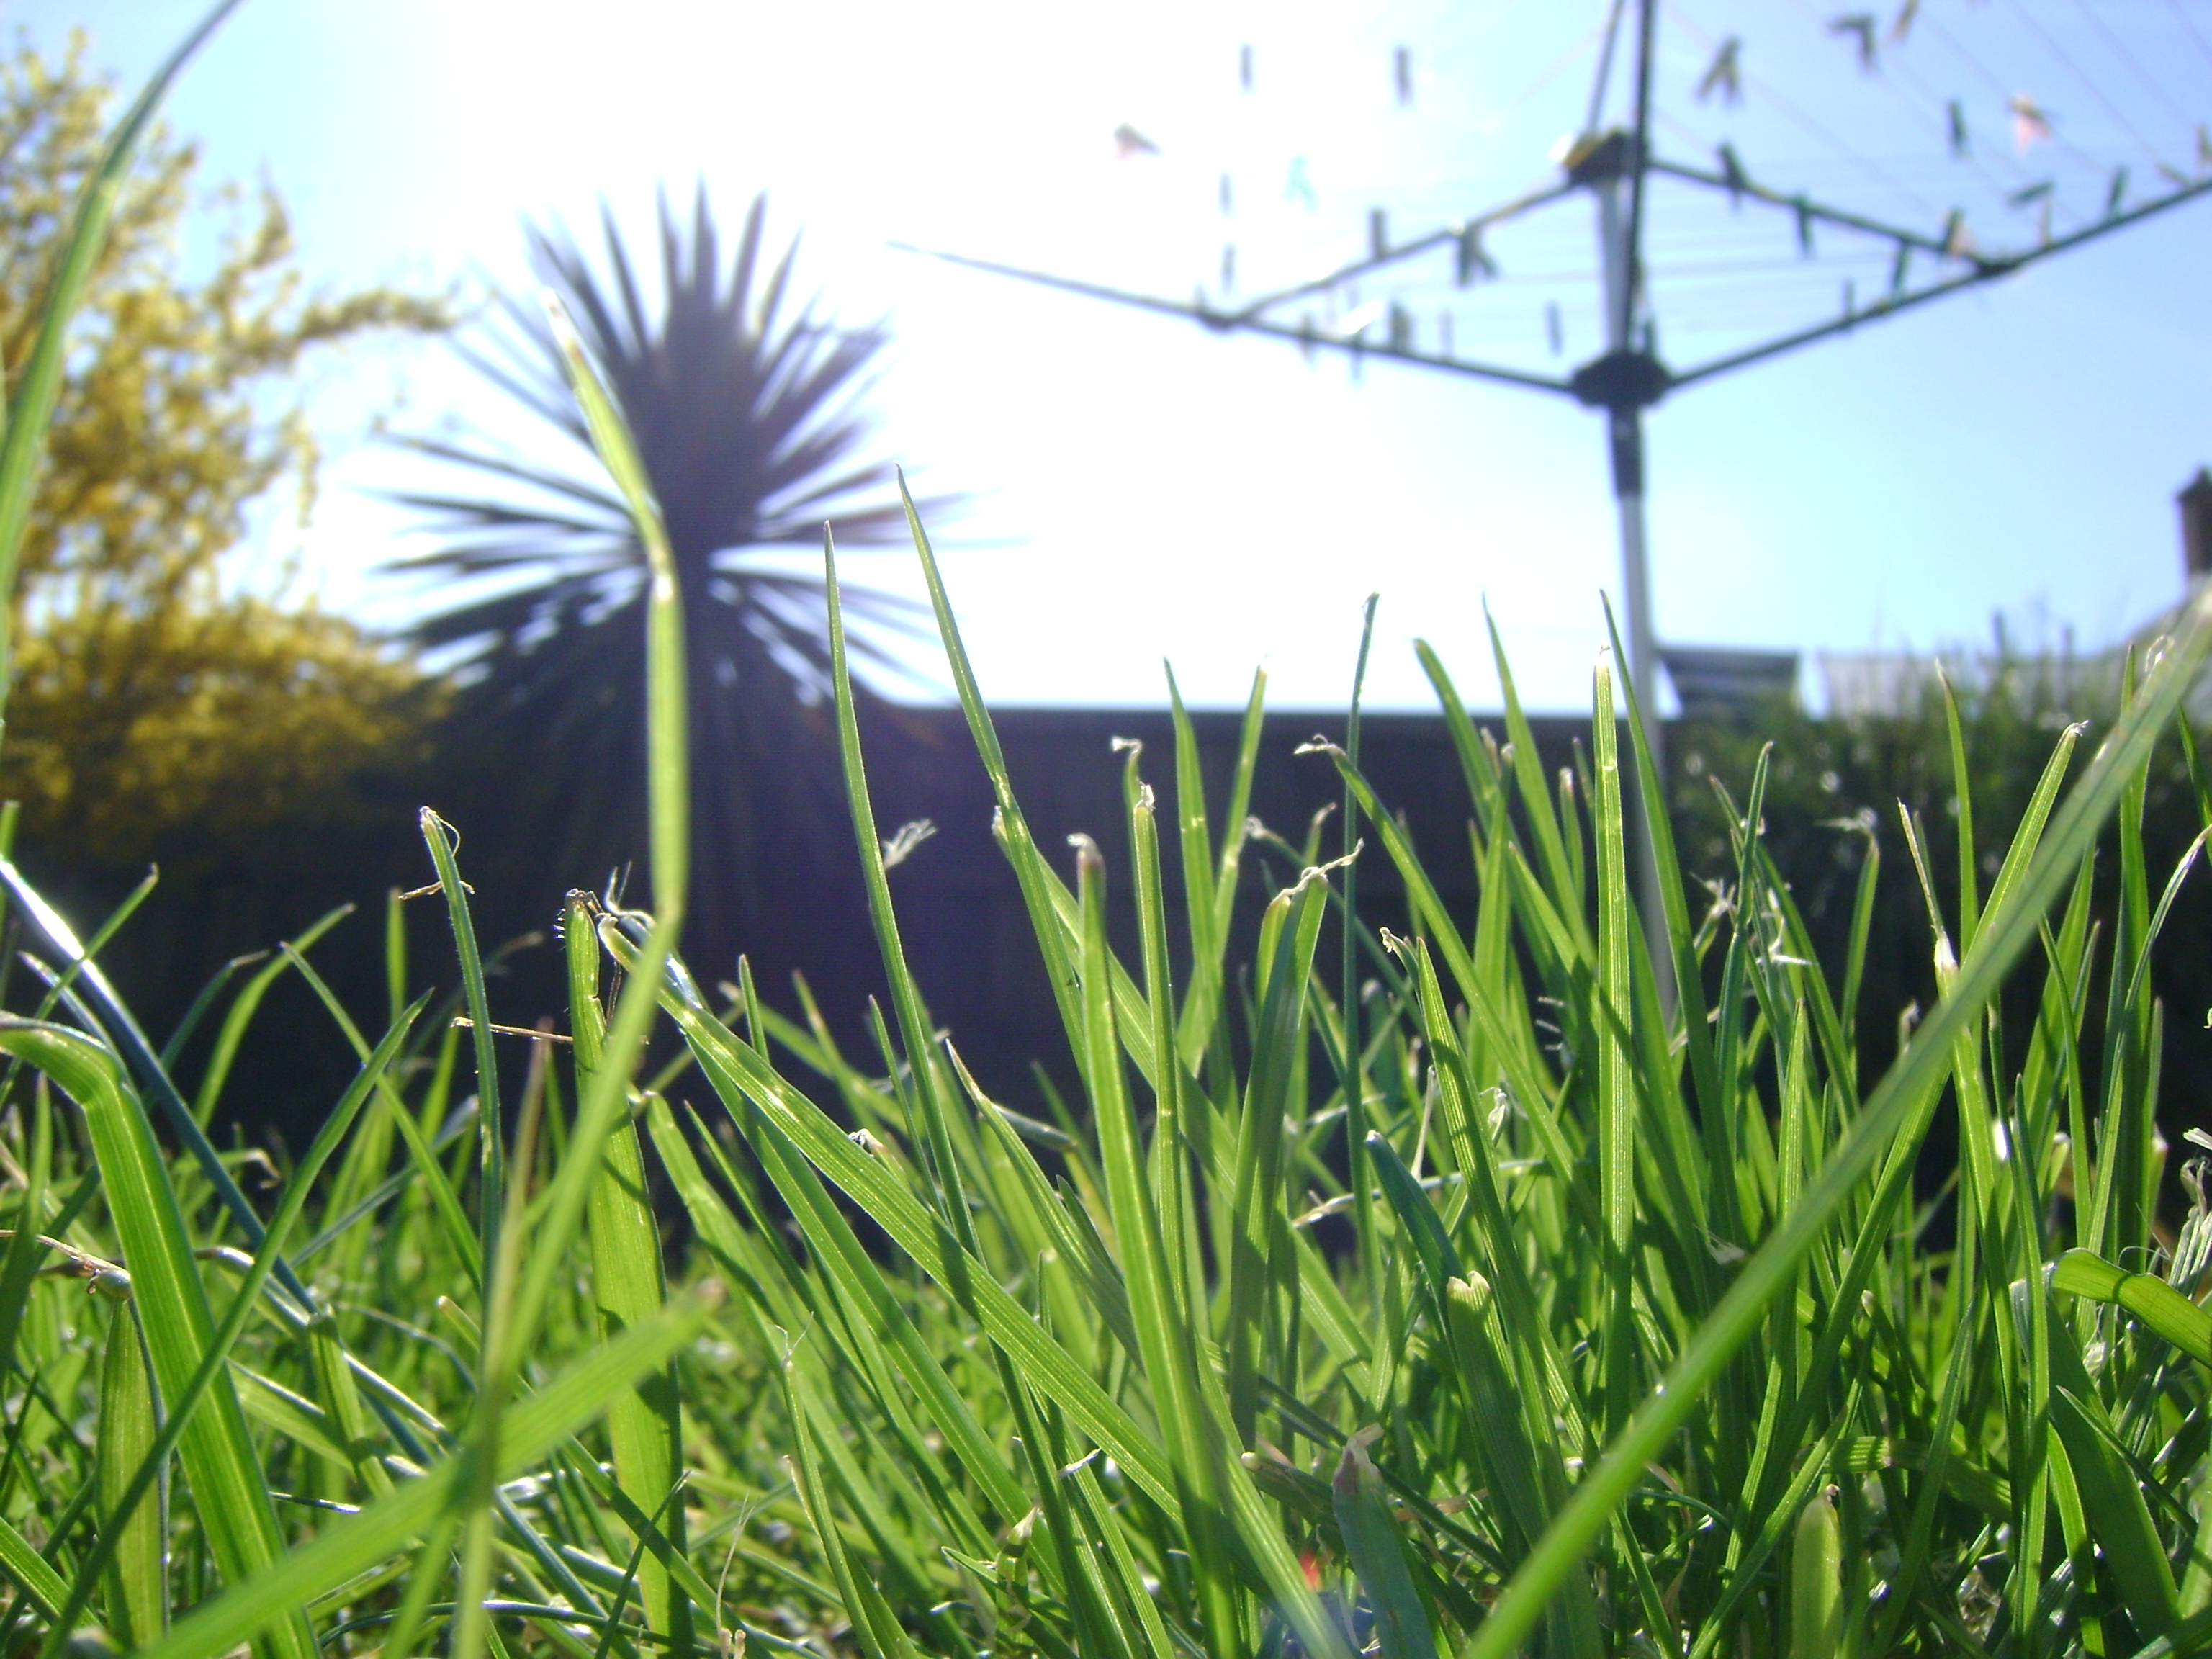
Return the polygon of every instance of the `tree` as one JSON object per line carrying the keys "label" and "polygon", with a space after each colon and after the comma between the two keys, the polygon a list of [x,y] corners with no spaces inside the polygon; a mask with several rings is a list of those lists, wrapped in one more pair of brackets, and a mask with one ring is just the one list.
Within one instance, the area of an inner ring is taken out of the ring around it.
{"label": "tree", "polygon": [[[445,303],[380,289],[334,295],[309,292],[295,264],[289,220],[275,193],[217,192],[227,230],[200,275],[181,244],[199,167],[197,149],[158,134],[146,148],[119,206],[82,311],[26,539],[16,598],[19,680],[9,705],[0,787],[22,800],[27,838],[72,871],[113,867],[166,853],[183,842],[227,857],[285,821],[297,826],[343,808],[347,778],[416,741],[438,694],[406,654],[310,603],[288,602],[288,584],[250,583],[234,562],[252,506],[289,480],[302,515],[312,499],[317,453],[289,380],[308,354],[382,330],[444,328]],[[81,39],[52,64],[27,44],[0,67],[0,356],[12,380],[34,339],[52,262],[102,146],[113,88],[84,70]]]}
{"label": "tree", "polygon": [[[684,592],[693,757],[691,934],[703,960],[744,942],[760,917],[769,866],[806,857],[841,809],[822,709],[829,677],[823,581],[760,558],[763,549],[819,546],[825,520],[847,546],[905,540],[890,465],[857,459],[870,430],[860,405],[887,335],[883,326],[842,327],[788,300],[795,244],[763,265],[765,198],[755,198],[728,263],[702,186],[685,228],[663,197],[659,210],[660,303],[649,308],[623,236],[603,210],[604,273],[562,231],[526,227],[532,270],[564,304],[626,416],[664,514]],[[593,459],[550,329],[538,306],[503,295],[489,343],[469,361],[532,416],[552,444],[526,453],[472,442],[416,440],[418,452],[469,470],[489,492],[404,495],[447,534],[444,546],[404,563],[459,584],[416,632],[421,642],[467,653],[453,723],[482,757],[478,811],[519,830],[541,871],[550,861],[568,884],[596,883],[642,852],[643,556],[624,507]],[[847,589],[855,654],[889,665],[880,631],[910,619],[906,604],[878,592]]]}

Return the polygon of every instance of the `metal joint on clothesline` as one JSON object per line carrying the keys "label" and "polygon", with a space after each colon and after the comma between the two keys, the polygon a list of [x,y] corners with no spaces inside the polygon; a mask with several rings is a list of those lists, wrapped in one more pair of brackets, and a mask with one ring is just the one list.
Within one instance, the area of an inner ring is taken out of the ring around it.
{"label": "metal joint on clothesline", "polygon": [[1628,177],[1638,167],[1638,144],[1635,134],[1616,129],[1581,137],[1569,149],[1562,162],[1568,181],[1574,185],[1594,186]]}
{"label": "metal joint on clothesline", "polygon": [[1661,401],[1673,383],[1670,373],[1656,357],[1645,350],[1625,349],[1610,352],[1579,367],[1569,383],[1574,396],[1586,406],[1620,411],[1640,410]]}

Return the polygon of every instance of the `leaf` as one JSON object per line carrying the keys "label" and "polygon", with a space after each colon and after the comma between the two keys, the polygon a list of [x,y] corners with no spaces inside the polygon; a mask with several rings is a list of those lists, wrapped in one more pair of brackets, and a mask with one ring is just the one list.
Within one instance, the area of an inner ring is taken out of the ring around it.
{"label": "leaf", "polygon": [[[397,1488],[392,1494],[332,1523],[318,1536],[179,1620],[167,1638],[147,1650],[147,1659],[212,1659],[289,1618],[297,1618],[296,1608],[392,1554],[464,1505],[474,1479],[466,1454],[457,1454]],[[602,1413],[610,1397],[633,1386],[693,1339],[720,1300],[719,1287],[710,1285],[672,1303],[665,1314],[589,1351],[546,1388],[510,1407],[503,1417],[495,1480],[510,1480],[537,1464],[562,1440]]]}
{"label": "leaf", "polygon": [[1366,1445],[1382,1431],[1371,1427],[1352,1437],[1344,1448],[1333,1483],[1334,1510],[1353,1569],[1366,1592],[1383,1659],[1436,1659],[1437,1650],[1427,1613],[1412,1578],[1381,1477],[1367,1455]]}
{"label": "leaf", "polygon": [[[155,1401],[140,1335],[131,1304],[125,1301],[113,1307],[104,1346],[95,1433],[96,1471],[103,1530],[112,1526],[137,1465],[155,1439]],[[106,1586],[107,1629],[127,1648],[143,1646],[161,1634],[167,1625],[165,1506],[143,1504],[120,1522],[122,1540],[116,1546]]]}
{"label": "leaf", "polygon": [[[179,1400],[214,1342],[213,1322],[167,1168],[135,1093],[127,1090],[113,1057],[75,1030],[9,1019],[0,1020],[0,1048],[46,1072],[80,1105],[121,1244],[156,1379],[165,1397]],[[179,1453],[214,1560],[228,1583],[238,1583],[282,1558],[285,1545],[237,1397],[226,1375],[218,1375],[202,1410],[192,1413],[178,1437]],[[294,1608],[263,1626],[276,1659],[314,1659],[315,1644],[303,1616]]]}
{"label": "leaf", "polygon": [[1643,1403],[1498,1600],[1461,1659],[1503,1659],[1527,1638],[1555,1592],[1739,1348],[1753,1334],[1813,1245],[1887,1151],[1897,1131],[1941,1085],[1953,1061],[1953,1042],[1978,1022],[2172,718],[2212,647],[2212,594],[2185,606],[2172,647],[2146,683],[2055,818],[2006,905],[1986,913],[1955,982],[1867,1101],[1798,1204],[1740,1269],[1729,1291],[1682,1349],[1658,1389]]}
{"label": "leaf", "polygon": [[2067,1250],[2051,1272],[2051,1284],[2055,1290],[2121,1307],[2161,1338],[2205,1364],[2212,1365],[2212,1316],[2156,1276],[2126,1272],[2086,1249]]}

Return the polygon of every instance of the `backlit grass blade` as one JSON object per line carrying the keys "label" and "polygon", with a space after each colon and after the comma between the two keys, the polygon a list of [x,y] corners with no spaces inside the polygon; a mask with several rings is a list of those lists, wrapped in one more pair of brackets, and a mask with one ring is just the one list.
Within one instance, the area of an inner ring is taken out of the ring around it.
{"label": "backlit grass blade", "polygon": [[[336,1519],[313,1540],[177,1621],[167,1638],[148,1650],[148,1659],[213,1659],[296,1614],[299,1606],[401,1550],[445,1517],[458,1513],[476,1479],[465,1455],[455,1455],[353,1516]],[[503,1423],[495,1479],[507,1481],[534,1466],[566,1437],[601,1414],[608,1401],[663,1364],[696,1335],[720,1297],[708,1287],[673,1299],[662,1315],[588,1352],[551,1383],[510,1407]]]}
{"label": "backlit grass blade", "polygon": [[1261,1345],[1263,1310],[1282,1273],[1291,1266],[1277,1249],[1283,1224],[1284,1124],[1293,1103],[1291,1074],[1299,1034],[1305,1030],[1304,1003],[1326,903],[1327,876],[1315,869],[1271,902],[1261,944],[1266,974],[1235,1154],[1224,1345],[1231,1423],[1238,1438],[1249,1446],[1255,1431],[1261,1374],[1267,1360]]}
{"label": "backlit grass blade", "polygon": [[0,1516],[0,1572],[28,1600],[40,1616],[51,1622],[58,1620],[69,1595],[69,1587],[54,1569],[14,1526]]}
{"label": "backlit grass blade", "polygon": [[2079,1353],[2063,1338],[2051,1343],[2051,1422],[2080,1493],[2084,1517],[2129,1617],[2146,1638],[2170,1633],[2181,1617],[2179,1592],[2157,1528],[2136,1479]]}
{"label": "backlit grass blade", "polygon": [[[172,1317],[180,1299],[169,1286],[174,1274],[165,1257],[150,1285],[143,1276],[133,1279],[131,1291],[153,1377],[160,1382],[164,1417],[128,1480],[119,1484],[104,1511],[110,1522],[79,1571],[67,1605],[48,1640],[44,1659],[53,1659],[95,1582],[137,1538],[128,1529],[136,1509],[158,1481],[171,1450],[184,1445],[184,1462],[199,1511],[229,1498],[235,1481],[228,1465],[217,1460],[214,1472],[227,1478],[222,1486],[192,1472],[210,1461],[204,1454],[195,1459],[190,1431],[210,1422],[200,1414],[201,1401],[212,1395],[217,1409],[228,1402],[230,1411],[217,1424],[238,1419],[241,1404],[231,1389],[232,1351],[278,1264],[290,1229],[301,1213],[316,1176],[347,1134],[357,1114],[397,1054],[422,1006],[418,1001],[386,1034],[331,1113],[297,1169],[222,1322],[204,1341],[188,1376],[163,1376],[162,1356],[175,1354],[179,1328],[153,1322]],[[248,1448],[244,1460],[256,1478],[261,1473]],[[43,1032],[52,1028],[16,1027],[17,1031]],[[257,1486],[253,1493],[266,1509],[266,1495]],[[112,1207],[116,1183],[109,1182]],[[0,1025],[0,1043],[9,1030]],[[201,1291],[196,1279],[188,1291]]]}
{"label": "backlit grass blade", "polygon": [[831,679],[842,764],[871,920],[891,993],[892,1002],[920,1114],[926,1154],[939,1208],[960,1245],[972,1254],[976,1247],[972,1218],[939,1086],[940,1071],[930,1062],[933,1043],[902,942],[867,785],[849,670],[834,548],[826,525],[823,538],[824,584],[827,592]]}
{"label": "backlit grass blade", "polygon": [[[14,1232],[0,1258],[0,1378],[5,1378],[13,1366],[27,1304],[46,1249],[40,1237],[47,1224],[47,1187],[52,1157],[52,1113],[43,1096],[31,1110],[32,1138],[21,1197],[14,1217]],[[88,1185],[97,1177],[88,1176]]]}
{"label": "backlit grass blade", "polygon": [[545,295],[549,320],[598,454],[623,494],[647,559],[647,728],[648,819],[656,908],[614,1012],[590,1087],[580,1091],[569,1148],[545,1192],[529,1260],[517,1286],[514,1316],[514,1353],[527,1354],[581,1219],[607,1138],[626,1116],[630,1080],[653,1027],[657,988],[680,934],[688,902],[690,782],[682,600],[672,555],[650,485],[619,412],[590,362],[558,301]]}
{"label": "backlit grass blade", "polygon": [[[280,952],[276,954],[248,981],[233,1000],[219,1030],[192,1103],[192,1116],[203,1127],[211,1121],[240,1045],[269,988],[291,966],[291,958]],[[350,902],[329,910],[289,942],[302,955],[332,927],[352,914],[355,907]]]}
{"label": "backlit grass blade", "polygon": [[1605,1377],[1605,1433],[1611,1439],[1626,1422],[1638,1389],[1632,1299],[1636,1290],[1631,1239],[1636,1223],[1635,1152],[1637,1109],[1627,1032],[1621,1028],[1630,1016],[1631,953],[1638,938],[1628,893],[1612,678],[1609,665],[1601,657],[1595,675],[1593,726],[1596,789],[1593,806],[1598,871],[1598,927],[1596,966],[1600,979],[1596,1041],[1598,1068],[1597,1129],[1601,1213],[1605,1229],[1603,1274],[1608,1291],[1601,1350]]}
{"label": "backlit grass blade", "polygon": [[[249,1244],[258,1245],[264,1233],[260,1219],[229,1170],[183,1099],[134,1016],[97,963],[91,959],[70,925],[12,863],[0,858],[0,883],[39,939],[76,974],[76,989],[115,1044],[140,1097],[150,1095]],[[304,1305],[315,1300],[287,1261],[277,1262],[278,1281]]]}
{"label": "backlit grass blade", "polygon": [[[1105,966],[1104,869],[1096,847],[1086,841],[1079,846],[1079,886],[1085,917],[1084,1003],[1089,1030],[1085,1077],[1129,1301],[1146,1374],[1152,1382],[1156,1409],[1174,1464],[1211,1644],[1224,1658],[1242,1647],[1242,1631],[1232,1594],[1233,1534],[1220,1500],[1224,1453],[1218,1425],[1208,1418],[1196,1382],[1199,1364],[1156,1196],[1157,1186],[1142,1158],[1127,1091]],[[1140,860],[1153,854],[1148,790],[1131,816],[1139,828]],[[1164,985],[1154,994],[1163,1023],[1168,1000]],[[1164,1106],[1166,1133],[1173,1133],[1172,1108]],[[1157,933],[1157,892],[1149,904]]]}
{"label": "backlit grass blade", "polygon": [[1368,1455],[1365,1444],[1381,1431],[1370,1429],[1352,1437],[1344,1448],[1334,1480],[1334,1512],[1345,1545],[1375,1616],[1376,1641],[1383,1659],[1435,1659],[1437,1650],[1427,1611],[1415,1588],[1382,1481]]}
{"label": "backlit grass blade", "polygon": [[663,1006],[691,1045],[711,1085],[741,1122],[744,1103],[749,1100],[828,1178],[854,1200],[923,1271],[957,1296],[972,1297],[975,1316],[1018,1369],[1050,1391],[1085,1432],[1116,1458],[1127,1474],[1170,1515],[1179,1509],[1163,1453],[1094,1379],[1071,1361],[1065,1350],[1040,1329],[1032,1314],[1006,1291],[985,1267],[951,1242],[940,1220],[843,1130],[704,1011],[663,981]]}
{"label": "backlit grass blade", "polygon": [[1462,1659],[1504,1659],[1533,1628],[1551,1595],[1602,1529],[1643,1471],[1677,1431],[1732,1354],[1759,1325],[1770,1303],[1919,1102],[1936,1087],[1951,1062],[1952,1042],[1978,1018],[2172,717],[2212,646],[2212,598],[2199,598],[2188,607],[2173,647],[2142,689],[2063,805],[2005,909],[1988,912],[1957,981],[1868,1100],[1802,1200],[1741,1270],[1728,1293],[1668,1370],[1663,1382],[1608,1449],[1476,1633]]}
{"label": "backlit grass blade", "polygon": [[[50,1076],[79,1104],[101,1172],[106,1200],[127,1261],[155,1376],[165,1398],[180,1400],[214,1341],[213,1324],[185,1224],[149,1126],[112,1056],[75,1031],[10,1020],[0,1023],[0,1050],[23,1059]],[[285,1546],[235,1394],[226,1376],[217,1375],[202,1410],[191,1413],[177,1438],[179,1453],[211,1553],[227,1583],[240,1583],[281,1557]],[[316,1646],[303,1617],[295,1611],[264,1627],[270,1659],[313,1659]]]}
{"label": "backlit grass blade", "polygon": [[[1504,699],[1508,737],[1512,751],[1512,767],[1523,810],[1536,842],[1540,866],[1555,894],[1565,895],[1580,890],[1572,871],[1566,840],[1553,807],[1534,733],[1522,708],[1496,623],[1486,608],[1485,616]],[[1567,907],[1571,923],[1580,931],[1583,925],[1579,905]]]}
{"label": "backlit grass blade", "polygon": [[[480,1241],[443,1166],[402,1099],[387,1085],[380,1088],[389,1115],[407,1147],[417,1175],[431,1194],[434,1208],[443,1226],[447,1242],[473,1285],[482,1285],[483,1267]],[[283,956],[315,994],[360,1060],[366,1063],[371,1052],[369,1044],[325,980],[295,951],[287,947]]]}
{"label": "backlit grass blade", "polygon": [[457,863],[458,832],[428,806],[418,812],[420,830],[433,861],[447,912],[471,1027],[477,1077],[478,1139],[478,1249],[486,1265],[495,1255],[506,1186],[502,1111],[495,1048],[481,954],[465,886]]}
{"label": "backlit grass blade", "polygon": [[2146,1273],[2126,1272],[2085,1249],[2067,1251],[2059,1260],[2051,1275],[2052,1288],[2069,1294],[2120,1306],[2166,1340],[2207,1365],[2212,1365],[2212,1316],[2175,1290],[2164,1280]]}
{"label": "backlit grass blade", "polygon": [[[1673,957],[1673,986],[1680,1016],[1679,1025],[1698,1100],[1717,1112],[1723,1083],[1713,1055],[1704,984],[1693,946],[1694,933],[1685,898],[1683,878],[1665,788],[1652,749],[1647,720],[1650,714],[1639,704],[1632,674],[1618,681],[1625,699],[1637,780],[1635,799],[1659,879],[1659,893]],[[1629,661],[1608,599],[1605,610],[1614,663]]]}
{"label": "backlit grass blade", "polygon": [[111,1310],[102,1354],[95,1449],[102,1531],[113,1528],[120,1533],[104,1588],[108,1630],[128,1648],[149,1644],[167,1626],[166,1556],[167,1517],[160,1503],[140,1504],[135,1513],[125,1513],[124,1504],[133,1473],[151,1446],[157,1434],[154,1397],[144,1352],[132,1308],[126,1302]]}
{"label": "backlit grass blade", "polygon": [[12,377],[0,446],[0,714],[13,681],[13,603],[22,547],[48,428],[62,386],[73,323],[100,263],[112,220],[125,188],[133,162],[171,86],[188,62],[240,2],[220,0],[156,70],[114,127],[76,204],[70,231],[46,288],[39,328],[28,356]]}
{"label": "backlit grass blade", "polygon": [[[635,1125],[625,1116],[608,1133],[586,1210],[592,1291],[602,1334],[609,1337],[657,1315],[666,1298],[660,1246]],[[681,1413],[676,1374],[670,1367],[609,1405],[608,1431],[618,1480],[634,1503],[648,1512],[665,1511],[662,1524],[680,1548],[684,1528],[682,1504],[669,1501],[683,1462]],[[580,900],[570,897],[564,927],[574,1056],[579,1096],[588,1094],[604,1057],[605,1024],[598,991],[599,948],[595,928]],[[661,1562],[649,1555],[639,1563],[638,1594],[650,1626],[681,1650],[690,1643],[689,1601],[676,1592]]]}

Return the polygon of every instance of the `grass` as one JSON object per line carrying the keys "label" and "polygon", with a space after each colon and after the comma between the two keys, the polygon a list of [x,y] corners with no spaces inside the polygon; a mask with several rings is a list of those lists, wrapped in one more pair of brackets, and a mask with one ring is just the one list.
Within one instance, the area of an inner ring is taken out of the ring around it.
{"label": "grass", "polygon": [[[1506,672],[1505,742],[1474,726],[1434,653],[1422,653],[1459,746],[1481,890],[1473,915],[1450,914],[1346,744],[1313,746],[1341,775],[1358,839],[1272,896],[1255,937],[1233,927],[1255,742],[1216,817],[1179,707],[1173,757],[1124,757],[1128,864],[1036,843],[1012,789],[925,532],[914,541],[1082,1089],[1051,1123],[985,1097],[907,969],[830,591],[837,726],[866,891],[892,997],[862,1058],[757,993],[710,1003],[678,956],[687,803],[678,589],[658,564],[650,608],[653,914],[571,896],[566,1030],[510,1038],[490,1025],[462,871],[447,825],[422,818],[461,988],[441,1002],[411,980],[408,914],[395,898],[384,933],[391,1004],[365,1031],[297,948],[198,1006],[226,1025],[191,1097],[72,930],[3,862],[10,924],[33,966],[9,998],[0,1218],[0,1650],[58,1659],[94,1638],[168,1659],[325,1653],[636,1655],[756,1648],[887,1659],[1626,1656],[2181,1654],[2212,1639],[2212,1316],[2197,1305],[2212,1249],[2199,1165],[2179,1230],[2160,1224],[2160,1008],[2145,968],[2191,859],[2154,872],[2142,853],[2142,781],[2212,642],[2200,605],[2084,761],[2066,732],[1985,890],[1968,828],[1948,914],[1909,816],[1890,844],[1920,866],[1940,999],[1884,1076],[1863,1075],[1853,1035],[1869,907],[1842,967],[1818,963],[1760,834],[1764,763],[1732,804],[1734,869],[1695,915],[1663,814],[1647,823],[1665,879],[1668,971],[1655,971],[1628,888],[1632,815],[1659,794],[1640,717],[1597,667],[1588,769],[1547,780]],[[361,1054],[360,1073],[297,1161],[216,1149],[203,1133],[272,974],[302,975]],[[650,550],[658,519],[614,410],[574,352],[577,395]],[[21,391],[0,455],[0,531],[21,523],[44,410]],[[1360,921],[1352,872],[1389,863],[1411,899],[1409,938]],[[1917,1182],[1930,1129],[1948,1117],[1960,1153],[1933,1194]],[[686,1063],[641,1080],[655,1030],[680,1037]],[[1999,1017],[2008,982],[2033,993],[2027,1029]],[[1960,823],[1973,823],[1965,750],[1954,744]],[[2098,860],[2118,864],[2117,901],[2098,914]],[[76,246],[100,234],[97,185]]]}

